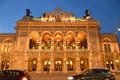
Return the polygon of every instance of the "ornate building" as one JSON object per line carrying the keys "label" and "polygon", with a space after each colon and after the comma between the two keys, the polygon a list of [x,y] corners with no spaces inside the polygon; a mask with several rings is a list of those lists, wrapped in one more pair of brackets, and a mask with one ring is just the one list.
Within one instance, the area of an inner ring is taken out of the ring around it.
{"label": "ornate building", "polygon": [[56,73],[57,72],[61,72],[66,73],[73,72],[77,73],[87,68],[100,67],[110,68],[112,70],[118,70],[119,68],[119,59],[120,61],[119,52],[118,39],[116,34],[104,34],[100,33],[100,22],[96,20],[90,15],[90,10],[86,10],[85,14],[87,14],[81,18],[79,18],[75,17],[73,13],[64,11],[59,8],[56,8],[56,9],[50,12],[44,13],[41,17],[35,18],[29,14],[31,13],[29,9],[26,9],[26,15],[20,20],[16,22],[16,28],[15,26],[16,33],[9,34],[7,33],[3,34],[2,32],[0,35],[0,69],[22,69],[26,70],[35,71],[41,73],[48,71]]}

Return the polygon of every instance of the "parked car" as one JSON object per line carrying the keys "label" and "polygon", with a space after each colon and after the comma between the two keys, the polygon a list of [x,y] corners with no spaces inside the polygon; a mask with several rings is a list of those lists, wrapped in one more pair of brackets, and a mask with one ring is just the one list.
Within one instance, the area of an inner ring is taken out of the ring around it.
{"label": "parked car", "polygon": [[75,75],[67,78],[69,79],[67,80],[115,80],[115,74],[110,71],[109,69],[103,68],[91,68],[93,69],[88,69],[84,71],[80,74]]}
{"label": "parked car", "polygon": [[27,71],[19,70],[1,70],[0,73],[0,80],[31,80],[31,78]]}

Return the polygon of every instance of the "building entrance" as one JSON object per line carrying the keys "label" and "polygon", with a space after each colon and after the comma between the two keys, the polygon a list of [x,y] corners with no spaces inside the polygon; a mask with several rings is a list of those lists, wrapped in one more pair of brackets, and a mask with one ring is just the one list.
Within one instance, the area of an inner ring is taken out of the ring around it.
{"label": "building entrance", "polygon": [[28,67],[29,71],[36,71],[37,67],[37,58],[33,58],[29,59],[28,63]]}
{"label": "building entrance", "polygon": [[62,59],[56,59],[55,62],[55,71],[62,71],[62,66],[63,62]]}
{"label": "building entrance", "polygon": [[5,69],[9,69],[9,61],[2,61],[1,68],[1,70]]}

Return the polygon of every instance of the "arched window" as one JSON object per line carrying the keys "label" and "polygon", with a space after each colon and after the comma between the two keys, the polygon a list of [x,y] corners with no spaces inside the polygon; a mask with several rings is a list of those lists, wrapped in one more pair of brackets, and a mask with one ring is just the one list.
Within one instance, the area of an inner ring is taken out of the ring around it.
{"label": "arched window", "polygon": [[4,46],[4,52],[6,53],[10,53],[12,49],[13,45],[11,40],[7,40],[3,43],[5,43]]}
{"label": "arched window", "polygon": [[68,32],[66,35],[66,49],[75,49],[75,36],[72,32]]}
{"label": "arched window", "polygon": [[88,58],[84,57],[81,57],[80,60],[80,67],[81,71],[86,69],[89,68],[89,63]]}
{"label": "arched window", "polygon": [[50,71],[50,67],[51,63],[50,60],[45,60],[44,63],[44,71]]}
{"label": "arched window", "polygon": [[85,69],[85,65],[84,67],[85,63],[84,59],[81,59],[80,62],[80,67],[81,71]]}
{"label": "arched window", "polygon": [[78,35],[78,48],[80,49],[84,49],[82,48],[86,49],[87,47],[87,37],[85,32],[79,32]]}
{"label": "arched window", "polygon": [[63,49],[63,34],[62,33],[58,31],[58,33],[57,31],[54,35],[54,48],[55,50],[59,50]]}
{"label": "arched window", "polygon": [[38,32],[34,31],[30,33],[30,39],[29,44],[29,48],[31,49],[35,48],[33,49],[38,49],[39,45],[39,36]]}
{"label": "arched window", "polygon": [[62,64],[62,59],[56,59],[55,62],[55,71],[62,71],[62,66],[63,62]]}
{"label": "arched window", "polygon": [[9,69],[9,63],[10,65],[9,61],[2,61],[1,66],[1,70],[8,69]]}
{"label": "arched window", "polygon": [[106,62],[106,66],[109,70],[110,69],[114,70],[114,65],[112,60],[107,60]]}
{"label": "arched window", "polygon": [[42,34],[42,46],[41,44],[42,49],[50,49],[51,47],[51,37],[52,37],[50,33],[48,32],[46,32]]}
{"label": "arched window", "polygon": [[28,62],[28,67],[30,71],[36,71],[37,67],[37,58],[30,58]]}
{"label": "arched window", "polygon": [[67,70],[69,71],[73,71],[73,60],[72,59],[68,59],[67,64]]}
{"label": "arched window", "polygon": [[107,52],[111,52],[111,43],[110,45],[111,41],[109,38],[104,38],[103,41],[104,42],[103,45],[103,51]]}

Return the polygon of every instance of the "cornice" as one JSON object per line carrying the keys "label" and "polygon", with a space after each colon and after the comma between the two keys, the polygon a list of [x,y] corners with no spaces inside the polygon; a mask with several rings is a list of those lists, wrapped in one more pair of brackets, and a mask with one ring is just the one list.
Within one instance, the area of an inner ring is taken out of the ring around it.
{"label": "cornice", "polygon": [[72,22],[44,22],[32,21],[34,22],[30,21],[26,22],[22,21],[19,21],[16,23],[18,27],[19,25],[20,27],[25,26],[29,26],[27,27],[32,26],[52,26],[50,27],[55,26],[74,26],[72,27],[79,26],[99,26],[100,23],[97,21],[86,21]]}

